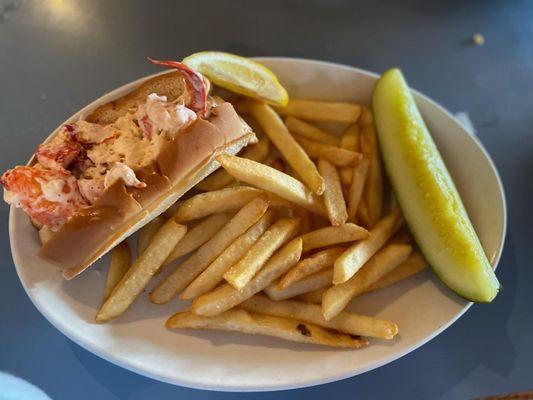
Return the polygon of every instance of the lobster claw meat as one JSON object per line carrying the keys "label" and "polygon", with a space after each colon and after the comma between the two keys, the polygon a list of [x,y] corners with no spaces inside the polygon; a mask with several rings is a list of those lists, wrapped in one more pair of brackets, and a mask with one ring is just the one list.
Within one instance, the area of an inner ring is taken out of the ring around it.
{"label": "lobster claw meat", "polygon": [[80,194],[76,179],[71,173],[63,169],[48,169],[37,164],[35,167],[19,166],[4,173],[0,178],[0,182],[5,189],[4,195],[7,202],[21,208],[39,225],[45,225],[55,231],[81,208],[88,204]]}
{"label": "lobster claw meat", "polygon": [[202,117],[206,116],[207,110],[207,90],[201,75],[188,67],[188,66],[181,62],[168,60],[156,60],[148,57],[149,61],[156,65],[174,69],[181,73],[184,79],[187,90],[190,96],[190,102],[187,106]]}

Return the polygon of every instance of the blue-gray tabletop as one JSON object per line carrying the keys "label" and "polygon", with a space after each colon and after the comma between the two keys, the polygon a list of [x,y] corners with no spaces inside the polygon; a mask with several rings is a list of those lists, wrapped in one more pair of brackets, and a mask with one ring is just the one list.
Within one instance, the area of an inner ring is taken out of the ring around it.
{"label": "blue-gray tabletop", "polygon": [[[533,213],[530,206],[533,199],[533,143],[531,132],[533,121],[533,3],[525,1],[409,1],[401,2],[339,1],[162,1],[0,0],[0,171],[25,162],[34,147],[61,121],[105,91],[154,71],[144,57],[177,59],[203,49],[222,50],[249,56],[272,55],[302,57],[338,62],[380,72],[391,66],[401,66],[411,85],[453,111],[467,111],[477,130],[477,134],[493,158],[506,188],[509,221],[506,244],[497,273],[504,289],[491,305],[475,305],[454,325],[420,349],[388,365],[362,375],[331,384],[298,390],[254,395],[197,391],[158,382],[112,365],[74,344],[49,324],[32,305],[19,282],[11,257],[8,240],[8,206],[0,205],[1,258],[0,281],[0,370],[15,374],[39,386],[53,399],[253,399],[331,398],[464,399],[533,388],[533,268]],[[473,45],[472,34],[481,33],[486,40],[482,46]]]}

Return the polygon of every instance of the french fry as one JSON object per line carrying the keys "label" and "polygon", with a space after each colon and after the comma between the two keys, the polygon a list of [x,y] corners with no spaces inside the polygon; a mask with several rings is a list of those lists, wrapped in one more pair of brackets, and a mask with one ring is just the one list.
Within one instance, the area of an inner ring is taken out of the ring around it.
{"label": "french fry", "polygon": [[366,202],[371,226],[381,217],[383,206],[383,178],[380,154],[376,152],[371,156],[368,174],[365,186],[367,187],[366,192]]}
{"label": "french fry", "polygon": [[391,271],[401,263],[406,260],[412,251],[412,246],[405,244],[389,244],[377,253],[359,270],[357,274],[347,281],[341,284],[335,285],[325,292],[322,299],[322,307],[324,318],[330,320],[337,315],[344,309],[351,299],[361,293],[369,286]]}
{"label": "french fry", "polygon": [[238,262],[229,269],[224,275],[224,279],[235,288],[240,290],[246,286],[260,269],[264,266],[266,262],[274,253],[278,249],[293,236],[298,227],[299,220],[286,218],[276,221],[259,239]]}
{"label": "french fry", "polygon": [[277,317],[255,313],[250,313],[241,309],[233,309],[212,317],[200,316],[189,311],[176,313],[166,322],[166,328],[182,328],[233,331],[250,334],[271,336],[290,341],[346,348],[360,348],[368,343],[365,339],[327,330],[315,325],[292,319]]}
{"label": "french fry", "polygon": [[362,293],[366,293],[381,289],[393,285],[410,277],[418,273],[427,268],[428,264],[427,262],[421,254],[417,252],[413,252],[407,259],[391,271],[372,284],[371,284],[364,289]]}
{"label": "french fry", "polygon": [[310,292],[304,293],[300,295],[295,297],[295,299],[305,302],[315,304],[321,304],[323,295],[331,286],[327,286]]}
{"label": "french fry", "polygon": [[315,165],[306,153],[290,133],[278,114],[267,104],[258,102],[254,102],[250,109],[251,113],[263,128],[267,135],[286,161],[302,180],[305,185],[313,192],[318,195],[322,194],[324,190],[324,182]]}
{"label": "french fry", "polygon": [[172,299],[175,295],[186,287],[220,254],[238,237],[241,235],[259,220],[267,210],[268,202],[265,197],[261,196],[251,201],[235,214],[233,218],[208,241],[204,244],[184,262],[176,268],[176,270],[160,283],[150,295],[150,300],[155,303],[160,304],[166,303]]}
{"label": "french fry", "polygon": [[271,224],[274,212],[271,210],[267,210],[260,220],[232,243],[181,293],[180,298],[186,300],[192,299],[208,292],[216,287],[219,283],[223,281],[223,276],[225,272],[241,259],[252,246],[268,228]]}
{"label": "french fry", "polygon": [[366,201],[365,203],[363,196],[360,200],[356,213],[356,219],[361,226],[369,228],[370,226],[370,222],[368,214],[368,210],[366,206]]}
{"label": "french fry", "polygon": [[199,194],[192,197],[182,202],[174,215],[177,222],[185,222],[202,218],[212,214],[221,213],[231,211],[236,211],[264,192],[253,187],[241,186],[237,186]]}
{"label": "french fry", "polygon": [[316,253],[309,257],[298,262],[293,269],[292,269],[284,276],[280,280],[277,284],[279,289],[284,289],[290,286],[296,282],[325,268],[332,267],[335,261],[342,253],[346,249],[343,247],[333,247]]}
{"label": "french fry", "polygon": [[369,232],[365,229],[352,223],[348,223],[337,227],[326,227],[315,230],[302,235],[303,245],[303,251],[304,253],[317,248],[320,248],[338,244],[351,242],[364,239],[369,236]]}
{"label": "french fry", "polygon": [[264,289],[297,263],[300,258],[302,251],[302,238],[295,238],[287,244],[269,259],[263,269],[241,290],[237,290],[227,283],[220,286],[208,293],[201,296],[194,300],[192,307],[193,312],[199,315],[212,316],[219,314],[230,309]]}
{"label": "french fry", "polygon": [[146,249],[156,233],[166,221],[165,217],[161,215],[151,221],[139,230],[137,239],[136,254],[138,255],[142,253]]}
{"label": "french fry", "polygon": [[344,190],[352,184],[352,168],[348,167],[339,167],[339,177],[344,188]]}
{"label": "french fry", "polygon": [[341,183],[345,189],[351,185],[352,181],[352,179],[353,167],[349,166],[345,166],[347,167],[339,167],[339,171],[338,171]]}
{"label": "french fry", "polygon": [[339,139],[335,136],[331,134],[326,132],[319,128],[300,119],[290,116],[285,119],[285,124],[290,132],[310,140],[334,146],[339,146]]}
{"label": "french fry", "polygon": [[312,141],[300,136],[295,135],[295,139],[312,159],[324,158],[334,165],[339,166],[348,166],[359,160],[363,154],[341,148]]}
{"label": "french fry", "polygon": [[353,167],[352,180],[349,190],[348,197],[348,220],[355,221],[358,209],[362,196],[366,178],[369,165],[369,161],[364,157]]}
{"label": "french fry", "polygon": [[324,319],[320,305],[306,303],[294,300],[274,301],[263,295],[258,294],[242,303],[239,307],[249,312],[265,314],[280,317],[290,318],[300,320],[320,326],[324,328],[333,329],[343,333],[377,338],[391,340],[398,332],[398,326],[394,323],[389,321],[353,313],[343,312],[328,321]]}
{"label": "french fry", "polygon": [[361,126],[366,126],[373,125],[374,123],[374,119],[371,111],[368,107],[364,106],[361,109],[360,119],[359,122]]}
{"label": "french fry", "polygon": [[398,211],[388,215],[376,224],[369,233],[369,237],[353,245],[344,252],[337,260],[334,265],[334,272],[333,283],[336,285],[345,282],[355,275],[358,270],[390,239],[399,228],[398,219],[401,218]]}
{"label": "french fry", "polygon": [[[428,264],[427,262],[421,254],[417,252],[413,252],[406,260],[375,282],[364,289],[360,294],[367,293],[385,288],[391,286],[417,274],[427,268]],[[324,293],[330,288],[326,287],[297,296],[296,299],[304,302],[316,304],[321,304]]]}
{"label": "french fry", "polygon": [[373,226],[381,217],[383,206],[383,178],[381,160],[374,126],[372,120],[372,116],[369,109],[363,108],[362,115],[363,113],[362,123],[365,122],[361,129],[361,147],[362,151],[368,158],[370,163],[364,191],[364,195],[368,211],[370,226]]}
{"label": "french fry", "polygon": [[[204,191],[211,191],[220,189],[230,184],[234,180],[224,169],[219,169],[197,184],[197,188]],[[269,140],[266,138],[261,138],[257,144],[248,146],[240,155],[241,157],[253,160],[253,161],[262,162],[267,158],[269,152],[270,146]]]}
{"label": "french fry", "polygon": [[[360,143],[359,124],[355,123],[349,125],[341,137],[340,142],[340,147],[344,149],[353,151],[360,152]],[[345,186],[350,186],[352,182],[352,178],[353,166],[347,166],[339,168],[339,175],[341,179],[341,183]]]}
{"label": "french fry", "polygon": [[359,125],[356,123],[354,123],[349,125],[343,134],[340,139],[340,147],[344,148],[344,149],[353,151],[360,152],[360,138]]}
{"label": "french fry", "polygon": [[217,158],[225,170],[238,180],[255,186],[277,195],[282,198],[294,203],[315,213],[325,215],[325,209],[321,199],[304,186],[300,181],[271,167],[249,160],[227,154],[221,154]]}
{"label": "french fry", "polygon": [[163,265],[167,265],[179,258],[195,250],[205,243],[229,221],[231,217],[231,215],[224,213],[210,215],[188,230],[186,234],[182,240],[180,240]]}
{"label": "french fry", "polygon": [[294,99],[290,99],[286,107],[277,107],[276,109],[281,116],[292,116],[312,121],[327,122],[349,123],[353,123],[357,121],[361,112],[361,106],[351,103],[319,101]]}
{"label": "french fry", "polygon": [[348,217],[346,206],[338,173],[336,168],[329,162],[321,158],[318,163],[319,171],[323,178],[325,183],[324,201],[329,220],[333,226],[338,226],[344,224]]}
{"label": "french fry", "polygon": [[276,283],[270,285],[264,289],[265,292],[271,299],[276,301],[283,300],[290,298],[331,285],[332,281],[333,272],[332,268],[327,268],[312,275],[308,276],[284,289],[279,289]]}
{"label": "french fry", "polygon": [[124,313],[137,297],[144,289],[152,277],[161,266],[177,243],[185,234],[187,229],[186,226],[178,224],[174,219],[170,219],[160,228],[147,248],[135,261],[113,290],[98,312],[95,318],[96,322],[105,322],[117,317]]}
{"label": "french fry", "polygon": [[111,255],[111,260],[108,271],[104,288],[103,300],[105,301],[109,296],[114,288],[128,270],[131,264],[131,251],[126,241],[122,242],[113,249]]}

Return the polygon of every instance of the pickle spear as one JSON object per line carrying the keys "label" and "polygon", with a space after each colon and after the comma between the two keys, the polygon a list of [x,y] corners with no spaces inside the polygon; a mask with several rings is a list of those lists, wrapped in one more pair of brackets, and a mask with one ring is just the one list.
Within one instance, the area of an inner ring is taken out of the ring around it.
{"label": "pickle spear", "polygon": [[447,286],[465,299],[476,302],[491,302],[497,294],[500,286],[469,218],[460,196],[416,105],[404,77],[399,69],[391,69],[382,75],[376,85],[373,97],[373,108],[379,141],[383,156],[385,167],[406,221],[418,245],[434,271]]}

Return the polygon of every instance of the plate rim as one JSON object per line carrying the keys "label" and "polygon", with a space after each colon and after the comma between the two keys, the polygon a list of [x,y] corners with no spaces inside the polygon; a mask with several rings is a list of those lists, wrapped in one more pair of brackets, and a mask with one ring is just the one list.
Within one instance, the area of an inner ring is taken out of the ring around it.
{"label": "plate rim", "polygon": [[[346,371],[319,378],[309,379],[291,384],[285,384],[279,385],[274,382],[270,385],[225,386],[210,384],[199,380],[185,379],[177,376],[173,378],[159,374],[151,369],[141,368],[123,357],[117,357],[92,345],[88,342],[74,330],[70,330],[68,324],[63,324],[38,303],[29,287],[27,282],[22,278],[21,261],[14,251],[14,219],[15,207],[10,206],[9,219],[9,229],[10,247],[14,264],[20,281],[26,293],[35,307],[47,320],[54,327],[74,343],[101,358],[123,368],[158,381],[193,389],[232,392],[255,392],[289,390],[325,384],[349,378],[372,370],[393,362],[415,350],[433,339],[453,324],[472,306],[473,302],[466,302],[463,308],[451,319],[423,339],[408,346],[391,357],[383,357],[375,362],[369,363],[364,369]],[[501,259],[506,239],[508,218],[507,204],[503,182],[493,160],[477,136],[469,132],[457,119],[452,113],[431,98],[415,89],[410,88],[416,99],[421,99],[429,103],[453,121],[476,146],[483,155],[495,177],[502,206],[502,230],[500,234],[501,238],[493,264],[496,269]],[[250,57],[258,61],[289,62],[298,62],[308,64],[318,64],[328,67],[340,68],[349,71],[353,71],[376,78],[381,76],[374,72],[340,63],[296,57]],[[112,98],[115,93],[121,91],[126,86],[135,85],[155,76],[168,72],[164,71],[158,73],[147,75],[125,83],[100,96],[78,111],[73,115],[83,114],[84,110],[96,101],[104,97]]]}

